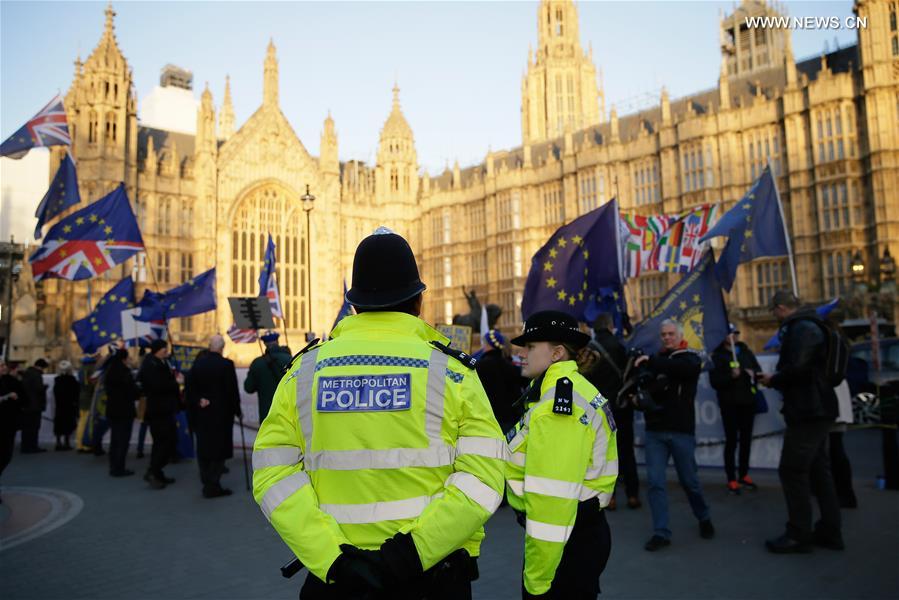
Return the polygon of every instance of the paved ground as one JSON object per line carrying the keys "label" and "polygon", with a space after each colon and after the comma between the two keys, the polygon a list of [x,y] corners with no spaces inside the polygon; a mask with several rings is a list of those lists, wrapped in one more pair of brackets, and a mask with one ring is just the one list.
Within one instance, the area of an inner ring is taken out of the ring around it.
{"label": "paved ground", "polygon": [[[138,475],[124,480],[108,478],[105,457],[51,452],[40,455],[17,455],[4,475],[0,494],[14,501],[0,505],[0,532],[9,531],[24,487],[58,490],[79,496],[84,505],[72,519],[0,552],[0,595],[6,600],[25,598],[296,598],[298,582],[281,579],[277,567],[289,558],[288,550],[270,528],[244,487],[241,461],[233,460],[224,482],[237,492],[230,498],[202,500],[195,464],[187,461],[166,470],[179,481],[163,491],[150,491]],[[774,556],[763,551],[763,539],[780,531],[785,515],[775,472],[755,472],[761,490],[735,498],[725,495],[719,470],[702,470],[718,533],[713,541],[701,540],[681,491],[671,486],[673,546],[653,555],[641,549],[650,532],[648,508],[634,511],[620,509],[609,516],[613,537],[613,553],[602,582],[604,598],[899,598],[899,573],[896,559],[899,546],[899,493],[875,490],[874,481],[879,469],[879,432],[868,430],[846,434],[861,508],[844,512],[844,533],[848,547],[844,553],[821,550],[806,556]],[[474,597],[485,599],[518,598],[522,533],[507,509],[500,510],[489,523]],[[129,458],[131,468],[142,472],[147,459]],[[30,512],[39,521],[44,509]],[[75,510],[63,501],[61,510]]]}

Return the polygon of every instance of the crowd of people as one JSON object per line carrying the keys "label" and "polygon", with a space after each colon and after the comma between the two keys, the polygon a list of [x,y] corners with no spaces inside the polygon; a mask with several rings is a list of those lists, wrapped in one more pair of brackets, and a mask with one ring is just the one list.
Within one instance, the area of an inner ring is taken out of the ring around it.
{"label": "crowd of people", "polygon": [[[294,358],[292,376],[284,378],[292,359],[275,334],[264,335],[265,351],[249,368],[243,390],[258,394],[261,425],[253,452],[254,496],[267,518],[310,571],[300,598],[351,597],[371,591],[396,597],[469,598],[485,521],[507,501],[526,533],[521,589],[523,598],[594,598],[613,543],[605,511],[617,509],[615,490],[620,481],[629,510],[642,508],[635,452],[635,410],[645,418],[644,453],[652,531],[644,549],[654,553],[672,545],[666,479],[671,458],[703,539],[715,537],[710,506],[700,483],[696,460],[695,400],[704,357],[687,346],[680,322],[664,320],[659,328],[660,351],[650,354],[624,348],[609,314],[598,315],[589,334],[569,314],[546,310],[527,317],[522,334],[508,342],[497,329],[483,335],[479,361],[441,343],[439,335],[419,319],[423,287],[409,245],[397,234],[381,233],[366,238],[358,249],[348,298],[358,313],[341,321],[325,344],[311,343]],[[834,386],[840,382],[839,332],[787,291],[776,293],[769,308],[780,323],[780,355],[774,372],[765,372],[735,326],[710,357],[709,380],[718,397],[724,433],[724,485],[732,496],[756,489],[749,467],[755,415],[766,409],[762,387],[776,389],[783,395],[784,443],[778,471],[788,514],[786,530],[766,541],[767,550],[778,554],[810,552],[814,546],[843,550],[840,509],[857,505],[839,430],[833,428],[840,408]],[[80,383],[64,360],[54,381],[56,451],[70,450],[73,431],[80,449],[102,455],[104,431],[109,430],[109,475],[117,478],[135,474],[126,465],[135,418],[142,420],[137,456],[142,456],[145,425],[154,440],[144,479],[156,491],[176,483],[163,469],[177,457],[176,413],[184,409],[194,438],[203,498],[230,496],[220,479],[233,452],[233,424],[242,417],[235,364],[223,356],[225,339],[215,334],[184,375],[170,367],[168,343],[155,340],[138,365],[121,342],[82,362]],[[37,434],[46,405],[45,360],[38,360],[19,375],[20,365],[0,363],[1,471],[10,462],[18,429],[23,453],[43,452]],[[813,521],[812,496],[818,500],[820,519]],[[85,423],[85,416],[100,413],[105,420]]]}

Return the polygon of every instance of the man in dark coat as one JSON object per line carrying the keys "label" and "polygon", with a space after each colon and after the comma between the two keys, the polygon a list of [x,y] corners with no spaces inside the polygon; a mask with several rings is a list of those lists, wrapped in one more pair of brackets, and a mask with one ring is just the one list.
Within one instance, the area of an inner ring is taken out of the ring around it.
{"label": "man in dark coat", "polygon": [[[619,467],[619,482],[623,481],[629,509],[636,509],[642,505],[639,499],[639,481],[635,456],[633,427],[634,409],[632,402],[619,401],[618,396],[623,384],[623,376],[627,361],[627,351],[613,332],[614,320],[610,313],[600,313],[595,319],[593,325],[594,341],[582,350],[578,358],[578,363],[581,371],[585,376],[609,402],[617,428],[616,442],[618,451]],[[608,510],[616,510],[616,501],[613,495],[608,506]]]}
{"label": "man in dark coat", "polygon": [[[811,551],[813,544],[839,550],[844,548],[841,532],[840,509],[829,462],[828,439],[830,429],[839,411],[833,387],[824,379],[828,355],[828,338],[826,326],[817,316],[813,308],[801,306],[798,299],[790,292],[780,291],[773,296],[770,306],[773,314],[781,324],[780,331],[781,349],[775,373],[760,376],[761,382],[780,391],[784,398],[782,411],[786,424],[779,473],[788,511],[787,531],[780,537],[766,541],[767,550],[776,553],[803,553]],[[812,492],[817,497],[822,517],[813,528],[811,498]]]}
{"label": "man in dark coat", "polygon": [[279,334],[275,332],[268,332],[261,337],[266,347],[264,354],[253,360],[249,368],[244,384],[244,390],[248,393],[258,393],[259,423],[263,421],[268,414],[276,388],[281,380],[287,367],[291,361],[291,356],[288,350],[278,345]]}
{"label": "man in dark coat", "polygon": [[114,348],[113,354],[106,364],[104,379],[104,383],[107,394],[106,416],[109,423],[111,435],[109,448],[110,476],[115,477],[133,476],[134,472],[125,468],[125,463],[136,413],[135,404],[139,396],[139,391],[128,363],[128,352],[122,342]]}
{"label": "man in dark coat", "polygon": [[147,399],[146,420],[148,421],[153,441],[150,464],[144,478],[153,489],[161,489],[175,480],[164,475],[163,469],[175,454],[177,439],[175,416],[180,405],[179,386],[172,369],[167,361],[169,354],[167,342],[158,339],[151,343],[150,352],[145,356],[138,374],[138,379]]}
{"label": "man in dark coat", "polygon": [[7,365],[4,360],[0,357],[0,475],[11,460],[14,452],[15,438],[20,418],[21,408],[26,395],[21,382],[15,373],[16,365]]}
{"label": "man in dark coat", "polygon": [[483,343],[484,352],[478,361],[476,371],[489,400],[495,417],[504,433],[513,427],[521,415],[515,404],[522,392],[520,371],[504,354],[505,339],[499,330],[493,329],[486,334]]}
{"label": "man in dark coat", "polygon": [[220,482],[225,460],[233,456],[233,444],[232,437],[234,417],[241,414],[239,392],[234,362],[222,356],[225,342],[222,336],[214,335],[209,342],[209,351],[197,357],[186,379],[186,396],[197,440],[197,456],[203,488],[202,492],[204,499],[231,495],[231,490],[222,488]]}
{"label": "man in dark coat", "polygon": [[75,430],[77,425],[79,405],[80,385],[76,377],[72,375],[72,364],[66,360],[61,360],[58,366],[60,372],[54,380],[54,434],[57,438],[56,451],[71,450],[70,437]]}
{"label": "man in dark coat", "polygon": [[35,361],[34,365],[26,369],[22,379],[27,398],[22,411],[22,426],[21,453],[26,454],[45,452],[46,450],[38,446],[38,434],[41,424],[41,416],[46,407],[46,390],[48,386],[43,381],[43,373],[49,367],[47,361],[41,358]]}
{"label": "man in dark coat", "polygon": [[[732,494],[739,494],[742,488],[753,490],[757,487],[748,475],[754,422],[756,411],[757,376],[762,370],[754,354],[748,346],[737,339],[740,332],[733,324],[729,324],[729,334],[721,344],[712,352],[712,368],[709,373],[710,384],[716,391],[725,434],[724,459],[728,491]],[[739,478],[736,469],[735,453],[739,441]]]}

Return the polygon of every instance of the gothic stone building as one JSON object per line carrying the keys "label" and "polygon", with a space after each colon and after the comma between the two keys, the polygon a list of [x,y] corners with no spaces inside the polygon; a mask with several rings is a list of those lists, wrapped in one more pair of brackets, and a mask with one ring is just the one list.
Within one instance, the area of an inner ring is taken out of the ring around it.
{"label": "gothic stone building", "polygon": [[[798,62],[794,59],[789,29],[747,28],[745,16],[778,15],[773,7],[759,0],[747,0],[720,22],[721,69],[717,88],[672,100],[663,89],[657,106],[630,115],[607,114],[591,51],[584,51],[579,40],[577,7],[569,0],[541,0],[537,10],[538,47],[529,53],[522,85],[522,146],[488,153],[483,163],[434,175],[419,172],[412,128],[402,114],[396,88],[392,110],[383,126],[375,164],[338,160],[338,136],[331,116],[324,120],[318,156],[311,156],[279,108],[277,49],[270,43],[263,63],[263,105],[237,129],[228,85],[218,111],[208,88],[203,92],[194,136],[139,125],[131,71],[116,39],[111,7],[101,39],[87,61],[78,61],[66,101],[83,199],[94,201],[124,180],[142,229],[148,253],[92,282],[94,299],[123,276],[133,272],[140,287],[168,288],[215,265],[218,270],[218,311],[171,322],[173,338],[180,343],[197,343],[232,323],[226,297],[255,294],[266,234],[271,231],[278,248],[278,279],[293,345],[309,330],[308,303],[312,302],[312,330],[326,333],[341,304],[343,279],[349,279],[355,245],[380,224],[405,235],[416,251],[427,286],[423,318],[432,323],[448,322],[456,312],[467,312],[463,285],[504,309],[501,326],[508,334],[520,327],[520,303],[531,256],[559,226],[617,196],[623,210],[641,214],[676,213],[699,204],[722,202],[726,209],[742,196],[769,161],[775,172],[791,234],[801,295],[810,302],[850,293],[850,257],[859,250],[871,271],[886,248],[899,256],[899,37],[896,0],[856,0],[853,12],[868,25],[858,31],[858,44]],[[728,299],[732,317],[749,325],[756,343],[774,328],[764,304],[774,290],[790,286],[786,259],[764,259],[742,266]],[[87,313],[87,283],[54,280],[42,283],[39,306],[47,339],[65,340],[72,320]],[[627,285],[632,312],[646,314],[677,277],[652,272]],[[316,198],[308,233],[301,198],[308,187]],[[228,353],[243,363],[257,353],[256,346],[230,346]],[[64,354],[74,354],[71,338],[60,346]],[[310,258],[312,287],[305,285]],[[306,256],[306,237],[311,236],[311,256]]]}

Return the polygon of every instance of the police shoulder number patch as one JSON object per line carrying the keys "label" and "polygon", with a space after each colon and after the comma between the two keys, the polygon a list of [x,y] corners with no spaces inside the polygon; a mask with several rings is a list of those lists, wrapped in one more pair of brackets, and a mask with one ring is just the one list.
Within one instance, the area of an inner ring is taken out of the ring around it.
{"label": "police shoulder number patch", "polygon": [[565,415],[573,415],[573,383],[568,377],[563,377],[556,381],[555,387],[554,402],[552,412],[556,414]]}
{"label": "police shoulder number patch", "polygon": [[319,412],[357,412],[402,411],[411,409],[411,374],[407,373],[392,374],[319,377],[318,384],[316,407]]}

